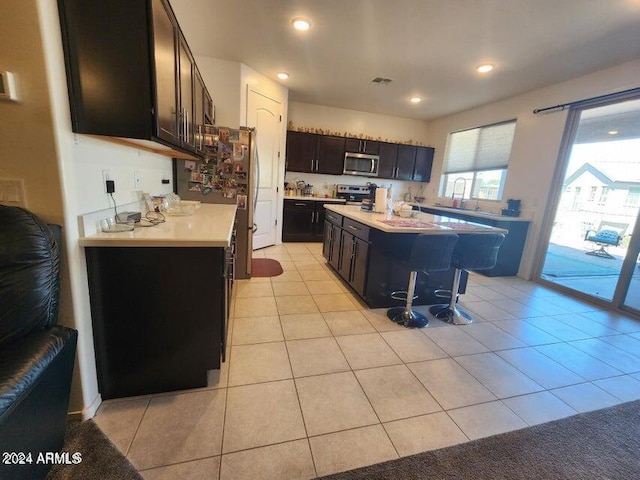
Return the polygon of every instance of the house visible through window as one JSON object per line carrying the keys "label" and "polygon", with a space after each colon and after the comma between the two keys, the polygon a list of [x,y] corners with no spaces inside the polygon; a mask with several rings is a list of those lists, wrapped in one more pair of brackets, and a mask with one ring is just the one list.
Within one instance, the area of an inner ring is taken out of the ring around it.
{"label": "house visible through window", "polygon": [[609,190],[609,188],[607,187],[602,187],[602,188],[598,202],[599,205],[605,205],[606,203]]}
{"label": "house visible through window", "polygon": [[596,186],[591,186],[590,189],[588,199],[588,201],[594,201],[596,196],[597,188]]}
{"label": "house visible through window", "polygon": [[467,199],[472,198],[492,200],[501,200],[515,131],[516,120],[504,122],[452,133],[449,136],[445,163],[440,190],[440,195]]}
{"label": "house visible through window", "polygon": [[636,206],[640,205],[640,188],[631,187],[628,191],[625,202],[626,207],[627,206]]}

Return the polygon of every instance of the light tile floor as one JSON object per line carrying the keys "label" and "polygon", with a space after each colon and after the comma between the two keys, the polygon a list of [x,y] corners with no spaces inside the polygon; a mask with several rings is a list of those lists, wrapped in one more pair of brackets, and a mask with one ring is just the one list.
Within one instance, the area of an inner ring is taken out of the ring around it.
{"label": "light tile floor", "polygon": [[283,276],[236,281],[228,354],[222,370],[211,372],[209,388],[107,401],[100,408],[94,420],[147,479],[296,479],[311,478],[480,438],[640,398],[640,321],[605,311],[515,277],[494,279],[472,274],[462,304],[476,319],[471,326],[452,326],[433,319],[426,329],[408,330],[387,320],[384,309],[369,310],[322,260],[320,243],[273,246],[256,252],[256,256],[278,259],[286,268]]}

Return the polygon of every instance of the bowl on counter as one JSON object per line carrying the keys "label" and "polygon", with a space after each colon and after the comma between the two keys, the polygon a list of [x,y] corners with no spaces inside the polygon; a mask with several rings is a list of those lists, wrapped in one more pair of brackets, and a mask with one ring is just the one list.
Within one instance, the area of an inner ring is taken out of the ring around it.
{"label": "bowl on counter", "polygon": [[421,196],[418,196],[414,197],[414,200],[418,203],[423,203],[425,199],[425,197]]}

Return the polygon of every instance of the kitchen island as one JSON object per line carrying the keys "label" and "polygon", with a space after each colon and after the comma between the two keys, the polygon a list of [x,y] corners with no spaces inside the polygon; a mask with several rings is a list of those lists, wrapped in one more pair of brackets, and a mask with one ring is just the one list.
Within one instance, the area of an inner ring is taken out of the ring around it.
{"label": "kitchen island", "polygon": [[165,222],[153,227],[137,227],[132,232],[110,233],[97,232],[80,238],[79,244],[85,248],[99,389],[103,399],[123,397],[207,386],[208,370],[219,369],[224,358],[230,302],[233,261],[233,234],[236,205],[201,205],[191,216],[167,216]]}
{"label": "kitchen island", "polygon": [[[402,306],[402,302],[389,297],[392,291],[406,290],[410,272],[398,259],[407,259],[417,234],[436,235],[450,233],[460,234],[509,233],[506,229],[492,227],[445,216],[416,212],[414,218],[403,218],[387,213],[375,213],[362,210],[357,206],[326,205],[323,253],[329,264],[371,308]],[[429,305],[439,303],[449,303],[446,299],[435,297],[434,290],[451,288],[454,269],[440,272],[433,272],[428,275],[419,271],[416,287],[417,298],[413,305]],[[459,292],[464,293],[466,286],[466,274],[463,275]]]}

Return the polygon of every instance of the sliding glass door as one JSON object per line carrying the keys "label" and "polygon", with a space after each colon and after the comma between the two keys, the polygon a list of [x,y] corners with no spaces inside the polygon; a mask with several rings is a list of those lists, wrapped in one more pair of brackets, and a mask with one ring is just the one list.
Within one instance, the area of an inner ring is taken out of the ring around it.
{"label": "sliding glass door", "polygon": [[640,207],[640,99],[636,98],[575,108],[570,114],[566,153],[563,176],[550,235],[539,278],[611,304],[618,308],[625,308],[640,313],[639,235],[637,226]]}

